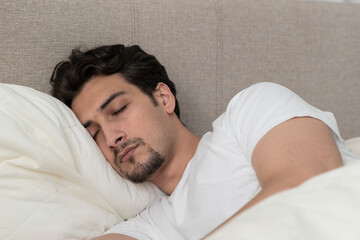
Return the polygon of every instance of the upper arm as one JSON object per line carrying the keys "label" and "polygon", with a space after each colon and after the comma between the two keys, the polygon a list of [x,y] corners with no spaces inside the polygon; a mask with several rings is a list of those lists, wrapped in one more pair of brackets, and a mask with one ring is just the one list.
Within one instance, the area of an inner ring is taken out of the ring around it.
{"label": "upper arm", "polygon": [[331,130],[322,121],[309,117],[300,117],[298,118],[293,118],[278,125],[265,134],[256,145],[253,152],[251,161],[259,181],[262,188],[271,187],[286,188],[295,186],[316,175],[342,165],[342,158],[334,139]]}
{"label": "upper arm", "polygon": [[342,164],[342,159],[334,138],[333,132],[339,137],[335,119],[331,113],[324,112],[312,106],[290,90],[278,84],[270,83],[258,83],[246,89],[233,98],[229,105],[227,112],[228,124],[245,156],[252,165],[262,188],[271,181],[277,181],[282,184],[296,185],[313,176]]}
{"label": "upper arm", "polygon": [[120,234],[107,234],[100,236],[93,239],[94,240],[136,240],[136,239],[131,237]]}
{"label": "upper arm", "polygon": [[309,117],[296,117],[286,121],[276,126],[266,133],[255,146],[252,156],[252,164],[262,189],[253,199],[244,206],[234,215],[219,227],[216,230],[223,226],[236,216],[263,199],[277,192],[296,186],[311,177],[342,165],[342,159],[330,129],[324,123],[317,119]]}

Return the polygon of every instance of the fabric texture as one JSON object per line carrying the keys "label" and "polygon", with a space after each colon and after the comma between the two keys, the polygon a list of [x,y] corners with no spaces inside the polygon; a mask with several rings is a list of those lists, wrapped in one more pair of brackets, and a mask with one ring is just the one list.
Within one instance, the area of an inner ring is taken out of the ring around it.
{"label": "fabric texture", "polygon": [[359,183],[360,179],[360,161],[358,160],[309,180],[303,184],[296,188],[279,193],[268,198],[236,217],[219,231],[206,239],[211,240],[235,239],[250,240],[259,239],[276,240],[305,239],[318,240],[316,239],[336,240],[340,239],[355,240],[360,239],[360,207],[359,203],[360,193]]}
{"label": "fabric texture", "polygon": [[71,239],[88,239],[100,235],[111,226],[137,214],[162,194],[155,186],[149,183],[143,184],[135,184],[123,179],[111,168],[90,136],[77,119],[71,110],[58,100],[44,93],[36,91],[30,88],[14,85],[0,84],[0,124],[1,128],[0,145],[0,239],[52,239],[56,240]]}
{"label": "fabric texture", "polygon": [[158,0],[154,1],[140,0],[117,1],[75,0],[52,1],[2,0],[0,6],[0,66],[1,82],[26,85],[48,93],[50,88],[48,80],[55,65],[66,58],[74,47],[91,48],[99,45],[123,43],[127,45],[138,44],[146,51],[155,55],[166,68],[171,80],[176,83],[182,115],[182,120],[196,135],[201,136],[211,129],[211,124],[225,109],[231,97],[241,90],[257,82],[268,81],[279,83],[291,89],[313,105],[334,113],[344,139],[360,136],[360,124],[353,124],[359,121],[360,109],[356,104],[360,102],[360,40],[360,5],[317,2],[306,2],[290,0],[181,0]]}
{"label": "fabric texture", "polygon": [[204,135],[201,140],[194,156],[188,165],[178,185],[170,197],[165,196],[137,216],[110,229],[107,233],[122,233],[140,239],[157,239],[161,240],[170,239],[200,239],[210,232],[235,213],[258,193],[261,189],[254,170],[251,164],[251,156],[256,143],[271,129],[278,124],[294,117],[309,116],[319,119],[328,125],[332,130],[338,147],[346,164],[348,164],[356,159],[345,147],[337,127],[336,121],[332,113],[322,111],[310,105],[287,88],[273,83],[259,83],[244,90],[235,96],[228,105],[226,112],[219,117],[213,124],[213,131]]}
{"label": "fabric texture", "polygon": [[349,139],[345,141],[345,145],[346,145],[348,149],[350,149],[351,152],[360,158],[360,137],[356,137],[356,138]]}

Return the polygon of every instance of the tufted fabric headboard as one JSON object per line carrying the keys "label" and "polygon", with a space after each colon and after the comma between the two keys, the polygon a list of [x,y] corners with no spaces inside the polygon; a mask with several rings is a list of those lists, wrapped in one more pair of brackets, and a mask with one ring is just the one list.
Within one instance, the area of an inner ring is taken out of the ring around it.
{"label": "tufted fabric headboard", "polygon": [[239,91],[256,82],[269,81],[280,83],[293,90],[310,103],[321,109],[334,112],[344,139],[360,135],[360,4],[321,3],[317,2],[287,0],[150,0],[103,1],[91,0],[86,1],[76,0],[53,1],[37,0],[2,0],[0,6],[0,82],[26,85],[45,92],[50,91],[49,80],[52,70],[56,63],[66,58],[74,47],[90,48],[101,45],[120,43],[127,45],[138,44],[149,53],[154,54],[165,66],[171,79],[176,83],[183,122],[199,136],[211,129],[211,122],[223,112],[230,98]]}

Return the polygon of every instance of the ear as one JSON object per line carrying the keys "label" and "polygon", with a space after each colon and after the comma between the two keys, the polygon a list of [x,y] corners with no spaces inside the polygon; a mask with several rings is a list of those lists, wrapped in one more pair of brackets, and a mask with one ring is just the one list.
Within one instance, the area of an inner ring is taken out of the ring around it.
{"label": "ear", "polygon": [[161,106],[165,109],[168,114],[173,113],[175,108],[175,97],[172,93],[169,87],[164,83],[160,82],[155,89],[155,93],[154,94],[160,106]]}

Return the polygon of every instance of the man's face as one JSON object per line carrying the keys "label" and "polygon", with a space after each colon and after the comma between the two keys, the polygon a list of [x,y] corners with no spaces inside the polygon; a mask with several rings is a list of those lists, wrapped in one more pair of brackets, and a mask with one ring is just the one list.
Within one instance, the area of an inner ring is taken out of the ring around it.
{"label": "man's face", "polygon": [[[167,114],[162,105],[155,106],[153,100],[134,85],[130,84],[119,75],[101,76],[94,77],[87,82],[81,91],[74,99],[72,105],[72,109],[80,121],[89,132],[96,142],[107,160],[120,175],[135,182],[142,182],[150,179],[163,164],[171,144],[171,132]],[[161,96],[156,90],[153,95],[157,101],[162,101]]]}

